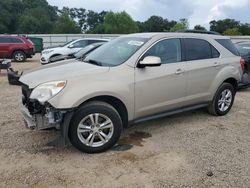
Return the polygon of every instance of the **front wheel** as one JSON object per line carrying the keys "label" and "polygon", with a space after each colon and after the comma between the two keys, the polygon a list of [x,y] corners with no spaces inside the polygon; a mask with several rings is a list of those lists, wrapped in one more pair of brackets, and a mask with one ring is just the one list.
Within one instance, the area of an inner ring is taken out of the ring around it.
{"label": "front wheel", "polygon": [[233,104],[236,92],[234,87],[229,83],[223,83],[219,88],[216,93],[213,100],[209,105],[208,110],[210,114],[218,116],[222,116],[227,114],[230,110]]}
{"label": "front wheel", "polygon": [[122,130],[122,122],[118,112],[115,108],[108,104],[104,102],[90,102],[85,105],[79,109],[73,117],[70,126],[69,133],[69,137],[72,144],[74,146],[81,151],[88,153],[96,153],[105,151],[115,145],[119,138]]}

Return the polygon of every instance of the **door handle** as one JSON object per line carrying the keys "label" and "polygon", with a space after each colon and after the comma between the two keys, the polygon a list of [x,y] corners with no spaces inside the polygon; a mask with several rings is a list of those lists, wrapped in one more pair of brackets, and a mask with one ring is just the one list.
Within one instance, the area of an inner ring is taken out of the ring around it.
{"label": "door handle", "polygon": [[176,69],[178,70],[174,73],[177,75],[179,75],[185,72],[181,69]]}
{"label": "door handle", "polygon": [[215,67],[219,66],[219,63],[218,62],[214,62],[213,66]]}

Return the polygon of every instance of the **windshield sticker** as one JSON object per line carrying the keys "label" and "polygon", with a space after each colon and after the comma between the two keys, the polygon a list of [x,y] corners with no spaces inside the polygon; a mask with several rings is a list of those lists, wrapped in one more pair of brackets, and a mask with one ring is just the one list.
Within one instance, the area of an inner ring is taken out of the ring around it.
{"label": "windshield sticker", "polygon": [[129,41],[128,43],[129,45],[140,46],[144,44],[144,42],[140,41]]}

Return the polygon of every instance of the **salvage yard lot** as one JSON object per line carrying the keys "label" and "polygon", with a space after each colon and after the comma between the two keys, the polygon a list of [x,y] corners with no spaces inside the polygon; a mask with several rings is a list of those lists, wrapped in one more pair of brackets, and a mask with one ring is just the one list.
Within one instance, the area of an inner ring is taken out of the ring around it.
{"label": "salvage yard lot", "polygon": [[[139,124],[124,130],[120,143],[134,145],[131,149],[124,151],[110,150],[104,153],[91,155],[82,153],[70,146],[65,148],[49,148],[44,145],[56,136],[56,131],[32,131],[25,128],[19,110],[18,104],[21,94],[19,86],[9,86],[4,70],[0,77],[0,187],[60,187],[64,186],[77,187],[190,187],[250,187],[250,181],[250,97],[250,89],[238,92],[232,109],[229,114],[223,117],[216,117],[208,115],[205,110],[199,110]],[[26,70],[39,66],[39,55],[25,63],[12,63],[15,70]]]}

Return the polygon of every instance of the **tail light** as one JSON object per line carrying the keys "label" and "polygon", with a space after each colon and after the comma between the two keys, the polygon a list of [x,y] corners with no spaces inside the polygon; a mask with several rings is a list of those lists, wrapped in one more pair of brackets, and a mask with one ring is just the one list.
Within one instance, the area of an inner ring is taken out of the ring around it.
{"label": "tail light", "polygon": [[245,67],[245,61],[242,57],[240,60],[241,69],[244,71]]}

